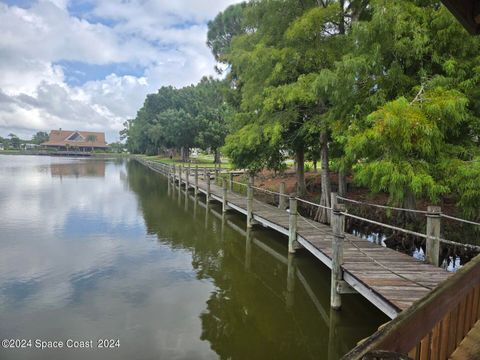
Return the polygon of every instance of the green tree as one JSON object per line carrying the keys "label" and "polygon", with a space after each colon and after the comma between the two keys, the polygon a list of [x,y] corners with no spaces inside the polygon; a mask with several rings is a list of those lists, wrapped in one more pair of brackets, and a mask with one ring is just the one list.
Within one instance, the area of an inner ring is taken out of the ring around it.
{"label": "green tree", "polygon": [[17,135],[11,133],[8,135],[9,139],[9,146],[13,149],[20,149],[20,144],[21,142]]}
{"label": "green tree", "polygon": [[433,201],[439,201],[440,195],[452,191],[460,196],[465,190],[446,180],[455,178],[456,170],[464,168],[458,164],[470,160],[478,153],[479,95],[479,40],[468,35],[447,10],[436,1],[399,1],[371,0],[371,20],[359,22],[350,36],[355,47],[337,63],[327,87],[330,93],[331,111],[337,119],[336,135],[345,145],[346,155],[345,164],[353,166],[354,178],[359,184],[366,185],[374,192],[385,191],[390,195],[390,202],[411,208],[415,206],[416,199],[423,197]]}
{"label": "green tree", "polygon": [[39,145],[49,140],[49,136],[48,133],[41,131],[40,131],[33,135],[32,140],[33,143]]}

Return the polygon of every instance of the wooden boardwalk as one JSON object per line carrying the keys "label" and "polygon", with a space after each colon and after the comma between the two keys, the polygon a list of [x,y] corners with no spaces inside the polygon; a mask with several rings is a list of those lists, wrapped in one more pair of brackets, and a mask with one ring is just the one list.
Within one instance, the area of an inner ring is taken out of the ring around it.
{"label": "wooden boardwalk", "polygon": [[[363,296],[389,317],[393,319],[402,311],[410,307],[413,303],[422,298],[448,277],[449,273],[441,268],[421,262],[409,256],[359,238],[349,234],[345,234],[344,250],[343,279],[357,292]],[[328,267],[332,269],[332,246],[333,232],[330,226],[300,217],[297,224],[297,242]],[[253,210],[253,218],[257,223],[270,228],[284,235],[289,236],[289,213],[274,206],[255,200]],[[227,204],[229,208],[247,216],[247,200],[245,196],[229,191],[227,197]],[[223,202],[223,188],[217,185],[212,181],[210,185],[210,196],[212,200]],[[208,186],[206,181],[199,175],[198,182],[198,191],[206,195]],[[188,185],[189,190],[194,188],[194,176],[190,175],[188,182],[184,172],[181,181],[181,185]],[[161,172],[161,170],[139,160],[153,170]],[[179,174],[175,173],[175,178],[178,185]]]}

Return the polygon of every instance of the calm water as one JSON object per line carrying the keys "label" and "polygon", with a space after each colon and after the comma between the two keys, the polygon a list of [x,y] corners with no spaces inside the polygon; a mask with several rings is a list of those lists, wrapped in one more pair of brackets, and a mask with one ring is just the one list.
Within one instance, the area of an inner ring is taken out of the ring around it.
{"label": "calm water", "polygon": [[[222,218],[220,208],[213,203],[207,212],[203,199],[196,203],[177,191],[168,191],[165,179],[133,161],[69,159],[42,157],[0,156],[0,339],[33,339],[32,349],[0,349],[0,359],[333,359],[337,359],[388,319],[358,295],[344,296],[344,311],[332,314],[329,309],[329,272],[307,253],[288,258],[285,238],[265,229],[256,229],[247,234],[244,218],[232,213]],[[71,349],[41,350],[35,348],[35,339],[47,341],[93,340],[94,349]],[[97,339],[119,339],[119,346],[112,349],[96,349]]]}

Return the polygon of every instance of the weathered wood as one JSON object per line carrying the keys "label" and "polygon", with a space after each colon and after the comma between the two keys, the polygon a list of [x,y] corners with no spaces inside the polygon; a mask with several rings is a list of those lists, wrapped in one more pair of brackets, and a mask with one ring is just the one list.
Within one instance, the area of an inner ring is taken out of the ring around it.
{"label": "weathered wood", "polygon": [[480,360],[480,321],[477,322],[450,357],[451,360]]}
{"label": "weathered wood", "polygon": [[[332,210],[330,210],[332,216],[333,211],[335,205],[339,204],[338,203],[337,193],[333,192],[331,194],[331,208]],[[331,220],[331,225],[333,229],[333,223]]]}
{"label": "weathered wood", "polygon": [[249,181],[247,188],[247,228],[251,228],[253,225],[253,190],[252,185]]}
{"label": "weathered wood", "polygon": [[465,312],[467,300],[474,289],[480,285],[480,254],[468,263],[435,289],[427,296],[418,301],[408,309],[403,312],[380,331],[371,336],[368,340],[345,356],[344,359],[360,359],[370,351],[379,349],[393,351],[404,352],[418,346],[422,340],[435,328],[439,322],[448,327],[448,334],[442,331],[442,343],[449,343],[445,352],[445,344],[441,345],[440,353],[444,356],[450,356],[464,335],[465,327]]}
{"label": "weathered wood", "polygon": [[279,198],[279,204],[278,208],[281,210],[286,210],[287,206],[287,198],[285,193],[285,189],[286,185],[285,182],[281,182],[280,184],[279,193],[280,193]]}
{"label": "weathered wood", "polygon": [[289,234],[288,249],[289,253],[295,253],[297,245],[297,219],[298,215],[297,210],[297,201],[295,197],[290,197],[289,202]]}
{"label": "weathered wood", "polygon": [[439,266],[440,243],[441,217],[441,208],[437,206],[428,206],[427,222],[427,226],[426,233],[427,237],[426,244],[426,254],[427,262],[435,266]]}
{"label": "weathered wood", "polygon": [[211,181],[209,172],[207,172],[206,175],[206,182],[207,186],[206,197],[207,204],[211,199]]}
{"label": "weathered wood", "polygon": [[224,213],[231,208],[227,205],[227,183],[225,179],[222,179],[223,194],[222,201],[222,212]]}
{"label": "weathered wood", "polygon": [[195,166],[194,181],[194,195],[196,199],[198,196],[198,179],[199,181],[198,174],[198,165]]}
{"label": "weathered wood", "polygon": [[232,193],[234,189],[234,174],[233,172],[229,172],[229,189]]}
{"label": "weathered wood", "polygon": [[344,232],[345,216],[341,213],[345,211],[345,205],[337,205],[333,209],[333,216],[331,220],[333,227],[333,238],[332,245],[333,253],[332,260],[331,283],[331,299],[330,304],[333,310],[339,310],[341,307],[341,294],[337,290],[338,282],[343,280],[342,266],[343,264],[343,244],[345,237]]}

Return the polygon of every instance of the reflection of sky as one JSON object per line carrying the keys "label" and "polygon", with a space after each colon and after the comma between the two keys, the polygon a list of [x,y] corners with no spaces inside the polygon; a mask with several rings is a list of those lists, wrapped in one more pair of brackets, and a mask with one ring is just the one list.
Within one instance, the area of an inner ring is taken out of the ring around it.
{"label": "reflection of sky", "polygon": [[[197,280],[191,265],[191,254],[183,250],[175,250],[166,245],[159,244],[156,238],[146,234],[143,217],[139,211],[135,195],[128,191],[122,178],[126,175],[124,165],[107,162],[104,177],[53,177],[49,169],[50,164],[89,161],[44,157],[0,156],[0,337],[27,337],[56,339],[60,336],[78,338],[120,337],[122,345],[120,350],[101,353],[69,353],[68,359],[99,358],[103,359],[192,358],[215,358],[208,345],[200,340],[201,324],[198,316],[202,311],[213,287],[211,283]],[[36,352],[4,352],[0,351],[0,359],[13,359],[66,358],[60,353],[44,354],[40,358]]]}

